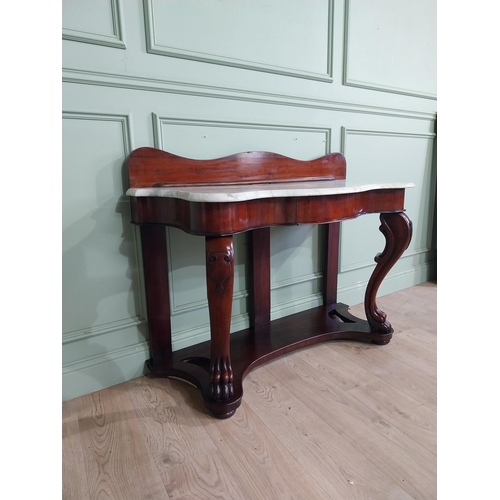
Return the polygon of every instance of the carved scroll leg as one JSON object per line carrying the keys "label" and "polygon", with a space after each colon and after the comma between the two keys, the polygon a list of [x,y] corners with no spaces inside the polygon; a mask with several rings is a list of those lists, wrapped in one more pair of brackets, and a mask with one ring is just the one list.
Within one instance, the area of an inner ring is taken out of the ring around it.
{"label": "carved scroll leg", "polygon": [[206,237],[206,260],[207,288],[211,334],[210,370],[209,375],[209,397],[211,401],[218,402],[226,401],[234,395],[233,386],[233,374],[230,356],[230,328],[234,278],[234,260],[233,239],[231,235],[222,237]]}
{"label": "carved scroll leg", "polygon": [[392,335],[393,329],[390,323],[386,319],[386,314],[377,307],[376,301],[376,297],[380,284],[391,269],[407,248],[411,240],[412,232],[412,223],[408,217],[404,212],[398,212],[396,213],[383,213],[380,215],[381,225],[379,229],[384,235],[386,239],[386,245],[382,253],[378,254],[375,258],[377,265],[374,270],[367,286],[365,297],[365,312],[372,332],[381,334],[381,336],[387,335],[388,339],[382,339],[374,342],[383,344],[388,342]]}

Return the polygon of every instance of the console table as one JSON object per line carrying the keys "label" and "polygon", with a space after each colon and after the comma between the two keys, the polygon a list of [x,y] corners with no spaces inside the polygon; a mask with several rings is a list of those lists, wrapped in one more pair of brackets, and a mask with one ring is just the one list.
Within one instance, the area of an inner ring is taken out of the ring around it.
{"label": "console table", "polygon": [[[146,364],[153,374],[160,377],[176,376],[199,387],[207,409],[217,418],[230,418],[241,403],[243,379],[249,371],[260,364],[305,346],[333,339],[347,339],[388,344],[394,330],[376,303],[376,295],[382,280],[407,248],[411,239],[412,223],[404,212],[404,189],[415,186],[411,183],[353,185],[346,182],[346,161],[341,153],[333,153],[311,161],[302,161],[267,152],[248,152],[211,160],[196,160],[178,156],[152,148],[139,148],[131,153],[128,162],[132,222],[140,227],[150,336],[150,358]],[[276,320],[270,321],[270,226],[321,223],[325,228],[325,249],[323,305]],[[178,227],[188,233],[205,237],[207,294],[210,320],[210,341],[172,352],[167,257],[166,226]],[[376,265],[367,286],[364,303],[367,321],[350,315],[347,305],[337,302],[338,248],[340,222],[369,213],[380,213],[381,231],[387,240],[384,250],[375,257]],[[250,257],[250,328],[230,334],[234,271],[233,234],[249,231]]]}

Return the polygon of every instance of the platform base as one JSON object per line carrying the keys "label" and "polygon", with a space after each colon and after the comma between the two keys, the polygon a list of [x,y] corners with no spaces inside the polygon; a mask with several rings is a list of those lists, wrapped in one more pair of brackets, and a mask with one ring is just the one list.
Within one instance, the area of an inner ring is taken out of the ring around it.
{"label": "platform base", "polygon": [[172,355],[171,359],[161,366],[155,366],[149,359],[147,365],[152,374],[158,377],[175,377],[188,381],[199,388],[207,408],[214,417],[222,419],[231,417],[242,402],[243,391],[242,384],[245,376],[254,368],[266,362],[304,347],[330,340],[351,340],[381,344],[386,344],[391,340],[393,332],[387,333],[372,332],[367,321],[357,318],[349,313],[347,305],[340,303],[327,306],[321,306],[272,321],[267,327],[262,327],[258,330],[246,329],[231,334],[230,347],[233,372],[233,386],[234,392],[231,398],[226,400],[214,401],[209,397],[210,341],[176,351]]}

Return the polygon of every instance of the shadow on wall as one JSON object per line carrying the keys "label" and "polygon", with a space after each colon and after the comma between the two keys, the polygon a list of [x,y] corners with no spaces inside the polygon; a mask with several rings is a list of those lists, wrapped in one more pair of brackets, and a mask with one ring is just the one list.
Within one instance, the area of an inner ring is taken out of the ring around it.
{"label": "shadow on wall", "polygon": [[[87,197],[65,200],[64,207],[68,224],[63,226],[63,246],[62,265],[63,287],[63,373],[68,374],[80,370],[88,376],[94,376],[100,384],[110,385],[110,381],[122,382],[125,375],[114,360],[134,353],[134,346],[143,353],[148,334],[144,310],[145,304],[138,265],[140,254],[136,241],[135,228],[130,222],[129,199],[124,196],[127,186],[124,160],[120,159],[102,167],[95,179],[94,199]],[[116,183],[116,172],[121,172],[122,193]],[[109,198],[111,182],[118,196]],[[145,368],[141,366],[139,376]],[[75,186],[70,191],[75,192]]]}

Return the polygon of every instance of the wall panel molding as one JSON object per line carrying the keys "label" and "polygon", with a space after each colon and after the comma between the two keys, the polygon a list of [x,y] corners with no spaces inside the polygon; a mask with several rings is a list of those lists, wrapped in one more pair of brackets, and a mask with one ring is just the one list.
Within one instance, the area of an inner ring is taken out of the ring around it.
{"label": "wall panel molding", "polygon": [[188,126],[196,126],[220,128],[225,128],[255,130],[278,131],[302,133],[319,132],[324,133],[325,152],[322,154],[328,154],[330,148],[332,131],[331,128],[323,127],[301,126],[296,126],[281,124],[273,124],[249,122],[215,121],[217,120],[197,120],[168,117],[162,117],[156,113],[152,113],[153,125],[154,147],[160,149],[164,149],[164,140],[161,127],[165,124],[171,125]]}
{"label": "wall panel molding", "polygon": [[310,273],[288,279],[276,281],[271,283],[271,290],[276,290],[284,288],[298,284],[317,280],[322,279],[324,274],[323,272],[316,272],[314,273]]}
{"label": "wall panel molding", "polygon": [[[210,327],[209,323],[204,323],[204,324],[191,327],[175,332],[172,337],[172,341],[173,351],[174,351],[202,342],[210,340]],[[249,327],[249,314],[245,312],[231,316],[231,332],[235,332]]]}
{"label": "wall panel molding", "polygon": [[341,132],[341,143],[344,148],[345,143],[345,139],[347,135],[354,135],[377,136],[402,137],[413,138],[434,139],[437,135],[434,133],[421,133],[403,132],[399,132],[384,130],[379,130],[361,129],[342,127]]}
{"label": "wall panel molding", "polygon": [[[399,132],[384,130],[364,129],[350,128],[341,126],[341,152],[348,157],[346,151],[346,141],[348,135],[357,136],[378,136],[383,137],[406,138],[430,140],[436,139],[436,133],[423,133]],[[371,259],[360,262],[354,265],[345,265],[342,261],[342,251],[339,257],[339,274],[358,270],[375,266],[375,262]],[[430,256],[434,249],[433,249],[430,244],[419,248],[405,251],[400,261],[419,255],[428,253]],[[341,226],[341,237],[342,239],[342,224]]]}
{"label": "wall panel molding", "polygon": [[67,68],[63,68],[63,82],[70,83],[155,92],[210,98],[225,99],[246,102],[331,111],[335,111],[392,117],[417,119],[428,121],[435,120],[436,112],[425,112],[416,110],[361,104],[351,102],[312,98],[309,97],[248,90],[183,82],[127,75],[123,75]]}
{"label": "wall panel molding", "polygon": [[348,135],[369,135],[385,137],[393,137],[421,139],[436,139],[436,134],[432,132],[426,133],[425,134],[408,132],[398,132],[387,130],[374,130],[354,128],[341,127],[340,138],[340,150],[342,154],[346,155],[345,149],[346,139]]}
{"label": "wall panel molding", "polygon": [[323,296],[322,292],[319,292],[288,301],[280,303],[271,307],[271,320],[277,319],[299,312],[319,306],[323,304]]}
{"label": "wall panel molding", "polygon": [[[322,304],[323,298],[321,291],[288,301],[282,302],[271,307],[271,315],[272,319],[280,318],[293,313],[300,312],[309,308],[316,307]],[[172,343],[174,351],[205,341],[210,340],[210,326],[208,322],[204,324],[195,326],[175,332],[172,337]],[[244,329],[249,328],[249,315],[246,311],[232,316],[231,321],[231,332],[235,332]]]}
{"label": "wall panel molding", "polygon": [[[199,300],[177,305],[172,300],[171,315],[172,317],[192,312],[196,310],[205,309],[208,311],[208,300],[206,299]],[[233,293],[233,303],[241,299],[244,299],[250,295],[246,289]],[[205,324],[208,328],[209,323]]]}
{"label": "wall panel molding", "polygon": [[[374,259],[375,255],[373,259],[360,262],[354,265],[343,265],[340,261],[339,273],[347,273],[353,271],[360,270],[366,268],[370,268],[375,267],[376,263]],[[434,250],[429,246],[427,247],[422,247],[415,250],[405,251],[401,257],[398,262],[402,262],[406,259],[430,252]],[[380,252],[383,250],[381,247]]]}
{"label": "wall panel molding", "polygon": [[62,396],[63,402],[107,387],[121,383],[125,380],[130,380],[145,374],[145,362],[149,357],[149,349],[146,341],[131,346],[129,346],[79,360],[75,362],[64,364],[62,370],[62,381],[63,391]]}
{"label": "wall panel molding", "polygon": [[90,369],[94,369],[96,366],[109,363],[115,363],[121,359],[130,356],[135,356],[139,354],[146,361],[149,351],[148,343],[145,341],[140,343],[100,354],[88,357],[81,360],[69,363],[63,365],[63,377],[66,375],[83,370]]}
{"label": "wall panel molding", "polygon": [[63,333],[63,345],[68,343],[96,337],[101,335],[128,328],[141,325],[146,323],[146,319],[140,315],[128,318],[101,325],[92,326],[84,329]]}
{"label": "wall panel molding", "polygon": [[88,120],[99,121],[111,121],[120,123],[122,127],[123,146],[124,152],[124,158],[128,156],[132,150],[131,129],[131,119],[130,115],[126,114],[99,113],[83,111],[77,111],[63,110],[62,115],[62,119]]}
{"label": "wall panel molding", "polygon": [[154,0],[144,0],[144,10],[147,50],[147,53],[178,58],[200,62],[226,66],[242,69],[251,70],[281,75],[320,81],[329,82],[333,81],[332,71],[333,61],[333,31],[334,27],[333,6],[334,0],[328,0],[328,9],[324,16],[328,21],[327,33],[326,62],[327,69],[325,73],[313,72],[301,70],[297,68],[277,66],[263,63],[258,61],[234,58],[225,56],[220,54],[187,50],[179,47],[164,45],[157,41],[157,35],[155,25],[155,13]]}
{"label": "wall panel molding", "polygon": [[[271,291],[273,291],[289,287],[308,282],[312,282],[323,278],[323,272],[318,272],[316,273],[312,273],[280,281],[271,282]],[[180,305],[172,304],[171,311],[172,316],[188,313],[188,312],[200,309],[208,309],[208,301],[204,299],[202,300],[194,301]],[[250,294],[247,288],[233,293],[233,302],[239,300],[247,298]],[[138,317],[138,325],[142,319]],[[209,328],[208,322],[205,327]],[[169,260],[170,258],[170,252],[169,254]]]}
{"label": "wall panel molding", "polygon": [[352,10],[351,5],[351,0],[345,0],[344,32],[344,54],[343,85],[369,90],[381,91],[386,92],[405,95],[413,97],[417,97],[436,100],[438,96],[434,93],[427,92],[413,88],[393,86],[387,84],[383,84],[373,81],[356,79],[352,77],[351,63],[352,59],[352,55],[350,51],[352,44],[350,35],[353,21],[351,14]]}
{"label": "wall panel molding", "polygon": [[111,11],[113,32],[109,34],[98,33],[90,31],[84,31],[62,27],[62,39],[67,40],[93,44],[105,46],[122,49],[126,49],[126,46],[124,38],[124,30],[123,25],[121,0],[109,0]]}
{"label": "wall panel molding", "polygon": [[[419,264],[403,270],[389,273],[382,282],[377,297],[378,297],[404,289],[436,278],[437,262],[434,258],[423,264]],[[338,291],[338,301],[349,304],[352,306],[363,303],[368,280],[357,281],[345,286],[339,286]]]}
{"label": "wall panel molding", "polygon": [[[133,316],[126,318],[121,318],[114,321],[103,324],[94,325],[77,330],[64,332],[62,334],[62,341],[63,345],[68,343],[90,338],[140,325],[146,322],[145,313],[141,310],[138,315]],[[108,113],[96,113],[71,110],[67,110],[62,113],[63,120],[95,121],[100,122],[114,122],[120,124],[122,134],[123,160],[132,152],[131,128],[131,119],[129,115],[114,114]],[[145,291],[143,285],[142,274],[142,270],[138,269],[138,281],[137,293],[139,293],[139,302],[144,308],[145,300]],[[135,237],[134,245],[136,262],[141,263],[140,244]],[[116,201],[118,205],[125,204],[129,204],[129,198],[121,194]]]}

